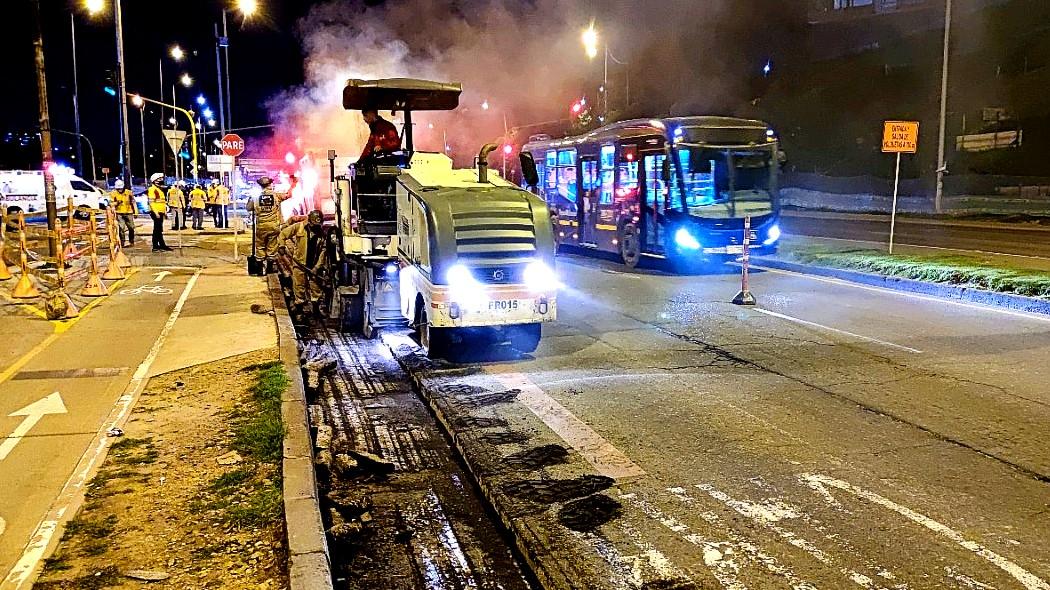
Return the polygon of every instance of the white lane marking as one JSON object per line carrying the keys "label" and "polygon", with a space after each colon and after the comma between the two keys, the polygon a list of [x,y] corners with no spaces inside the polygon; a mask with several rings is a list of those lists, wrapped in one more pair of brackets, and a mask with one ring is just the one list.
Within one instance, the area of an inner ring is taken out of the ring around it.
{"label": "white lane marking", "polygon": [[881,345],[921,355],[924,351],[913,348],[897,344],[835,328],[787,315],[756,307],[751,309],[752,311],[781,319],[795,323],[824,330],[858,339],[864,341]]}
{"label": "white lane marking", "polygon": [[950,304],[981,311],[998,313],[1031,320],[1050,323],[1050,316],[973,303],[953,299],[936,297],[868,285],[832,278],[765,267],[758,265],[752,265],[752,267],[767,272],[798,277],[820,282],[870,291],[884,294],[904,297],[942,304]]}
{"label": "white lane marking", "polygon": [[[690,527],[671,516],[667,515],[635,494],[620,494],[620,499],[626,500],[651,518],[659,522],[671,531],[679,535],[686,541],[702,550],[705,564],[716,569],[713,573],[725,587],[729,579],[724,581],[719,576],[721,572],[718,568],[731,563],[730,571],[733,575],[732,581],[739,568],[730,561],[723,561],[723,547],[727,545],[738,549],[750,560],[761,564],[769,571],[788,580],[794,590],[816,590],[812,583],[801,579],[788,567],[781,565],[776,558],[767,554],[756,546],[730,530],[726,531],[730,542],[718,542],[709,540],[696,533],[688,533]],[[717,524],[718,518],[714,515],[703,515],[704,519],[711,524]],[[680,490],[684,493],[680,488],[671,488],[667,491]]]}
{"label": "white lane marking", "polygon": [[[837,565],[834,559],[807,539],[777,524],[779,520],[796,517],[798,512],[777,503],[760,505],[733,498],[708,484],[698,484],[694,486],[738,513],[771,530],[789,544],[804,551],[822,564],[836,569],[854,583],[870,590],[886,590],[868,576],[847,567]],[[680,494],[676,494],[676,498],[688,504],[696,502],[682,490]]]}
{"label": "white lane marking", "polygon": [[947,575],[951,578],[959,582],[963,586],[972,590],[997,590],[996,587],[980,582],[950,566],[945,566],[944,569]]}
{"label": "white lane marking", "polygon": [[895,512],[913,522],[929,529],[953,541],[962,547],[980,556],[1012,576],[1029,590],[1050,590],[1049,584],[1015,563],[977,543],[967,539],[960,533],[941,523],[873,492],[855,486],[847,482],[820,474],[803,473],[799,476],[802,481],[816,481],[849,493]]}
{"label": "white lane marking", "polygon": [[644,476],[645,472],[625,455],[581,420],[551,397],[522,373],[501,373],[492,375],[508,389],[517,389],[521,391],[516,400],[524,405],[545,423],[553,431],[581,454],[600,474],[619,480]]}
{"label": "white lane marking", "polygon": [[146,384],[146,377],[168,335],[173,327],[202,271],[198,268],[187,282],[183,292],[146,357],[139,366],[111,412],[97,432],[95,446],[86,450],[49,511],[39,524],[17,563],[12,568],[0,584],[1,590],[20,590],[30,588],[29,580],[41,560],[50,548],[59,525],[80,498],[85,484],[107,451],[109,438],[105,432],[113,427],[122,426],[135,402]]}
{"label": "white lane marking", "polygon": [[68,412],[58,391],[49,395],[20,409],[10,413],[9,417],[25,416],[23,420],[4,440],[0,447],[0,462],[5,459],[25,436],[45,415],[54,414],[64,414]]}
{"label": "white lane marking", "polygon": [[610,584],[617,589],[623,588],[642,589],[645,583],[645,575],[640,566],[650,560],[634,555],[625,555],[608,540],[601,536],[591,533],[584,533],[572,531],[573,535],[589,544],[605,561],[611,567],[607,573]]}
{"label": "white lane marking", "polygon": [[[643,538],[642,533],[622,521],[619,525],[627,537],[641,550],[641,554],[621,556],[629,568],[628,580],[632,586],[642,589],[664,585],[675,587],[688,581],[689,577],[664,554]],[[745,590],[742,586],[735,590]]]}
{"label": "white lane marking", "polygon": [[6,529],[6,522],[1,516],[0,518],[0,536],[2,536]]}

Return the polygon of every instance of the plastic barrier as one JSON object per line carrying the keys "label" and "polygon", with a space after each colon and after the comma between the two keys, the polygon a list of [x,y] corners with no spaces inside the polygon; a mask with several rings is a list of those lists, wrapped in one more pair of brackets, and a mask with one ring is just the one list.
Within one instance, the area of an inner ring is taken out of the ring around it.
{"label": "plastic barrier", "polygon": [[101,297],[109,294],[108,289],[99,276],[99,267],[97,253],[97,238],[95,218],[95,214],[93,210],[90,215],[89,237],[90,253],[90,269],[87,281],[80,291],[80,295],[87,297]]}
{"label": "plastic barrier", "polygon": [[21,275],[18,282],[12,291],[12,297],[18,299],[28,299],[37,297],[41,294],[30,278],[28,262],[28,251],[26,238],[24,214],[19,211],[18,218],[20,248],[20,263]]}

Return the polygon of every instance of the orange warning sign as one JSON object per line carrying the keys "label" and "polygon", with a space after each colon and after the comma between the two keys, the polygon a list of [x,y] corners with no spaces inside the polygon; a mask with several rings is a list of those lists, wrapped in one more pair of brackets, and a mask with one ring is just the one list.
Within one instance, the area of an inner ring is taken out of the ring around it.
{"label": "orange warning sign", "polygon": [[916,153],[917,151],[919,122],[901,121],[886,121],[884,125],[884,133],[882,145],[882,152],[887,153]]}

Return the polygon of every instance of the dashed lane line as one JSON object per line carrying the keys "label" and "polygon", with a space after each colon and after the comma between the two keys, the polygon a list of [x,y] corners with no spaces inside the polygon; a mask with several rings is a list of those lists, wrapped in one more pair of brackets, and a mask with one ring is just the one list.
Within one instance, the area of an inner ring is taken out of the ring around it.
{"label": "dashed lane line", "polygon": [[791,322],[847,336],[867,342],[901,350],[915,354],[922,354],[924,351],[913,348],[839,329],[803,319],[756,307],[751,309],[752,311]]}
{"label": "dashed lane line", "polygon": [[937,533],[985,559],[1018,580],[1027,590],[1050,590],[1050,584],[1015,563],[974,541],[968,540],[959,532],[933,519],[875,493],[858,487],[848,482],[820,474],[804,473],[799,476],[804,483],[813,483],[831,487],[851,494],[897,513],[907,519]]}
{"label": "dashed lane line", "polygon": [[105,432],[111,428],[122,425],[146,384],[149,371],[180,314],[202,270],[198,268],[187,282],[181,295],[145,359],[139,365],[132,378],[110,413],[95,435],[96,444],[85,451],[72,474],[63,487],[55,502],[39,524],[21,557],[0,584],[0,590],[23,590],[31,586],[30,580],[38,565],[55,540],[55,533],[68,514],[82,497],[83,487],[103,457],[109,445],[109,439]]}
{"label": "dashed lane line", "polygon": [[618,480],[641,477],[646,472],[610,443],[545,392],[522,373],[501,373],[492,375],[509,389],[517,389],[521,391],[516,399],[543,421],[546,425],[571,446],[602,475]]}

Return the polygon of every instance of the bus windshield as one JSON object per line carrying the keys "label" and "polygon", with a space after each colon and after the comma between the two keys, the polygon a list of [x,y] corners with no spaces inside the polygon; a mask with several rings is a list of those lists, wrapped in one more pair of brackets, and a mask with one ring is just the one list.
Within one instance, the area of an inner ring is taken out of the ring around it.
{"label": "bus windshield", "polygon": [[767,150],[716,149],[684,146],[680,145],[675,148],[677,164],[671,187],[671,208],[693,216],[713,218],[732,218],[767,215],[773,212],[774,177],[772,152]]}

